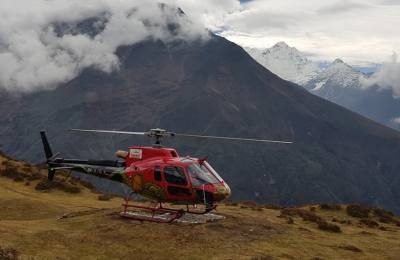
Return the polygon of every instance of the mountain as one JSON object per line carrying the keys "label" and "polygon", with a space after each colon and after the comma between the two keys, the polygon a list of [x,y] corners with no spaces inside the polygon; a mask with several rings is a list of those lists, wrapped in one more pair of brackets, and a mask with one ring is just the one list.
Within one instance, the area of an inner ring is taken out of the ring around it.
{"label": "mountain", "polygon": [[[0,155],[0,244],[0,259],[134,259],[167,259],[265,259],[294,259],[352,259],[356,257],[371,259],[396,259],[400,252],[399,230],[400,218],[380,209],[360,208],[370,213],[368,218],[361,219],[350,215],[358,207],[339,205],[312,205],[299,208],[288,208],[284,209],[271,205],[258,205],[250,202],[220,204],[212,217],[221,219],[203,223],[207,216],[183,215],[183,220],[202,223],[182,223],[164,224],[123,219],[119,215],[122,209],[122,198],[101,195],[90,190],[64,175],[58,180],[58,184],[68,184],[69,190],[60,190],[58,186],[43,190],[39,189],[41,181],[36,177],[37,169],[24,162],[5,159]],[[20,174],[30,181],[5,177],[5,164],[9,169],[13,167],[15,175]],[[140,205],[150,206],[150,203],[141,201]]]}
{"label": "mountain", "polygon": [[245,48],[246,51],[257,61],[272,72],[278,75],[282,78],[300,85],[303,85],[316,76],[320,71],[318,65],[307,59],[305,55],[293,47],[289,47],[285,42],[279,42],[272,47],[264,50],[253,48]]}
{"label": "mountain", "polygon": [[356,88],[361,89],[360,79],[363,75],[362,73],[355,70],[352,67],[345,63],[340,59],[336,59],[332,64],[318,74],[305,84],[306,89],[314,92],[321,91],[330,87],[341,88]]}
{"label": "mountain", "polygon": [[149,144],[149,140],[136,137],[66,133],[65,129],[74,128],[118,129],[139,131],[159,127],[175,132],[239,137],[293,140],[295,144],[289,145],[242,143],[199,140],[171,139],[164,145],[176,147],[180,155],[207,156],[214,167],[231,186],[234,200],[251,200],[263,203],[289,205],[319,202],[358,203],[380,206],[400,213],[400,163],[398,156],[400,149],[400,134],[337,105],[311,94],[293,83],[283,80],[256,62],[238,45],[213,35],[209,41],[176,41],[167,43],[149,40],[134,45],[120,47],[117,52],[121,65],[119,70],[109,74],[93,69],[87,69],[74,79],[52,90],[14,96],[4,93],[0,97],[0,140],[4,151],[18,158],[39,162],[44,160],[38,130],[47,129],[54,149],[65,157],[96,158],[114,158],[114,151],[135,144]]}
{"label": "mountain", "polygon": [[392,90],[382,89],[377,86],[366,88],[362,86],[360,79],[369,77],[358,71],[349,65],[345,63],[340,59],[336,59],[333,63],[303,86],[312,93],[349,109],[380,123],[396,129],[400,129],[400,124],[395,122],[395,118],[400,117],[400,99],[394,97]]}
{"label": "mountain", "polygon": [[360,114],[364,116],[387,126],[400,130],[400,123],[397,121],[400,116],[400,98],[395,98],[391,90],[386,89],[382,89],[378,86],[366,88],[362,86],[360,79],[369,77],[372,73],[364,74],[357,69],[347,64],[342,60],[338,59],[320,69],[317,63],[308,60],[306,55],[295,48],[288,46],[285,42],[280,42],[272,47],[265,50],[245,48],[250,55],[263,66],[282,78],[298,84],[304,87],[312,93]]}

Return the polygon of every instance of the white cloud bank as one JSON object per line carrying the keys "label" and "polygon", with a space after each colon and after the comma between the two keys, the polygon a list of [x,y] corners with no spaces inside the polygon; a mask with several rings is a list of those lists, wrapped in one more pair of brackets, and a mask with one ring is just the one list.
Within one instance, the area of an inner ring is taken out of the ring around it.
{"label": "white cloud bank", "polygon": [[396,118],[395,118],[391,121],[394,123],[400,125],[400,117]]}
{"label": "white cloud bank", "polygon": [[[114,51],[120,46],[133,44],[148,39],[158,39],[169,41],[175,37],[188,40],[200,38],[206,39],[208,35],[204,28],[207,28],[243,46],[262,48],[270,47],[277,42],[283,41],[304,51],[318,60],[332,60],[339,57],[344,59],[353,65],[364,65],[368,62],[382,63],[390,52],[400,53],[400,25],[400,2],[396,0],[334,0],[330,1],[310,0],[301,1],[285,0],[252,0],[242,4],[237,0],[53,0],[1,0],[0,15],[0,88],[12,91],[29,91],[52,88],[75,77],[85,68],[92,67],[108,72],[118,69],[119,61]],[[384,65],[381,71],[363,85],[378,84],[384,88],[395,85],[394,92],[400,96],[399,77],[399,63],[393,62]],[[66,33],[60,33],[60,25],[75,24],[91,17],[104,17],[95,23],[100,29],[96,35],[71,30]],[[177,17],[175,8],[163,12],[159,7],[159,2],[184,9],[187,18]],[[179,33],[172,35],[163,25],[172,20],[179,21]],[[144,26],[145,21],[153,26]]]}
{"label": "white cloud bank", "polygon": [[[395,98],[400,98],[400,64],[398,61],[398,56],[395,52],[392,56],[391,62],[384,63],[377,72],[372,75],[371,77],[367,78],[361,78],[361,82],[363,87],[367,88],[373,86],[377,86],[383,89],[391,89]],[[400,123],[400,118],[398,118],[393,121],[399,123]]]}
{"label": "white cloud bank", "polygon": [[315,60],[333,60],[339,57],[344,59],[352,65],[360,65],[364,66],[370,63],[383,63],[387,56],[394,51],[400,53],[400,25],[400,0],[332,0],[328,1],[314,0],[295,1],[291,0],[253,0],[242,5],[242,8],[226,16],[221,23],[223,29],[220,34],[232,41],[246,47],[265,48],[269,47],[280,41],[284,41],[293,46],[313,55]]}
{"label": "white cloud bank", "polygon": [[[121,0],[53,0],[49,1],[41,0],[1,0],[0,14],[0,87],[9,91],[18,91],[27,92],[36,90],[54,88],[58,84],[69,80],[75,77],[85,68],[92,67],[108,72],[118,69],[119,61],[115,54],[116,49],[120,46],[133,44],[148,39],[160,39],[164,41],[169,41],[177,38],[190,40],[197,39],[207,39],[208,35],[202,23],[205,19],[204,13],[213,9],[212,1],[205,1],[200,9],[198,1],[190,0],[162,1],[169,6],[160,7],[159,1]],[[222,12],[227,12],[236,1],[218,1]],[[170,22],[180,23],[176,33],[172,33],[166,26]],[[193,17],[179,15],[175,7],[186,8]],[[84,32],[85,26],[91,26],[98,29],[98,33],[92,35],[88,32]],[[76,26],[78,23],[96,17],[90,25]]]}
{"label": "white cloud bank", "polygon": [[362,82],[364,87],[377,86],[383,89],[391,89],[395,97],[400,97],[400,65],[395,58],[390,62],[385,62],[389,54],[395,52],[400,53],[400,25],[400,0],[333,0],[329,1],[311,0],[298,1],[288,0],[253,0],[243,4],[242,7],[230,13],[219,20],[220,27],[219,34],[242,46],[263,49],[273,46],[277,42],[284,41],[310,55],[312,60],[323,61],[331,61],[340,57],[350,64],[356,66],[369,66],[383,63],[382,67],[376,74]]}

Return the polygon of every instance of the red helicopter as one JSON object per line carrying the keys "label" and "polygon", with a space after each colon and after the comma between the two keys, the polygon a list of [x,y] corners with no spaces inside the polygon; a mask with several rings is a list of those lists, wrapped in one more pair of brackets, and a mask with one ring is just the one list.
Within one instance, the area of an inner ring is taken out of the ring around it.
{"label": "red helicopter", "polygon": [[[52,182],[56,170],[63,170],[67,169],[123,183],[131,187],[133,191],[126,198],[121,216],[134,219],[161,222],[171,222],[183,216],[185,212],[196,214],[205,214],[216,208],[215,202],[228,198],[231,194],[231,190],[228,185],[205,159],[186,157],[180,157],[175,149],[162,147],[161,139],[167,137],[180,137],[203,138],[222,140],[245,141],[289,144],[293,142],[242,138],[237,138],[174,133],[157,128],[144,132],[131,132],[125,131],[103,130],[69,129],[72,131],[115,134],[138,135],[154,138],[155,142],[152,147],[135,146],[129,147],[127,151],[117,151],[116,156],[123,160],[90,160],[64,159],[53,153],[47,139],[45,131],[40,131],[48,168],[48,180]],[[153,207],[149,207],[131,204],[131,196],[137,193],[158,203]],[[186,210],[162,207],[164,202],[186,205]],[[189,210],[189,205],[196,205],[203,204],[206,208],[202,211],[195,211]],[[144,215],[136,214],[137,210],[145,211],[149,213]]]}

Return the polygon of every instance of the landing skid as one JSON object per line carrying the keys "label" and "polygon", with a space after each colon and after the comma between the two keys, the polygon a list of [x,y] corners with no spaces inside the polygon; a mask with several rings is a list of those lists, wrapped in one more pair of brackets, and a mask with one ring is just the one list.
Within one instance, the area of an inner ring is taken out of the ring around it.
{"label": "landing skid", "polygon": [[127,218],[135,220],[155,222],[162,223],[171,223],[181,218],[186,213],[197,215],[204,215],[217,208],[215,205],[208,207],[206,207],[204,211],[193,211],[189,210],[188,204],[186,210],[180,209],[164,208],[161,202],[157,203],[157,206],[151,207],[136,205],[133,204],[130,199],[134,192],[131,192],[125,199],[124,203],[122,204],[123,210],[120,214],[121,217]]}
{"label": "landing skid", "polygon": [[143,221],[148,221],[162,223],[170,223],[180,218],[184,215],[184,210],[175,210],[153,207],[148,207],[135,205],[124,203],[124,211],[120,213],[120,216],[126,218]]}
{"label": "landing skid", "polygon": [[216,209],[217,206],[215,205],[210,206],[205,208],[204,211],[193,211],[189,210],[189,205],[187,205],[187,208],[185,212],[187,213],[199,215],[203,215],[208,213]]}

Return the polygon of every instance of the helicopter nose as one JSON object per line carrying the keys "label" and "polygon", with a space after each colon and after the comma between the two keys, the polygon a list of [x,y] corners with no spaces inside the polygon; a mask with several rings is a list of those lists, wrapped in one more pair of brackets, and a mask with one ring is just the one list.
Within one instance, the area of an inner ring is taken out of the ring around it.
{"label": "helicopter nose", "polygon": [[220,201],[227,198],[231,195],[231,191],[228,185],[226,184],[215,187],[217,188],[216,189],[215,193],[214,191],[214,196],[213,196],[215,201]]}

